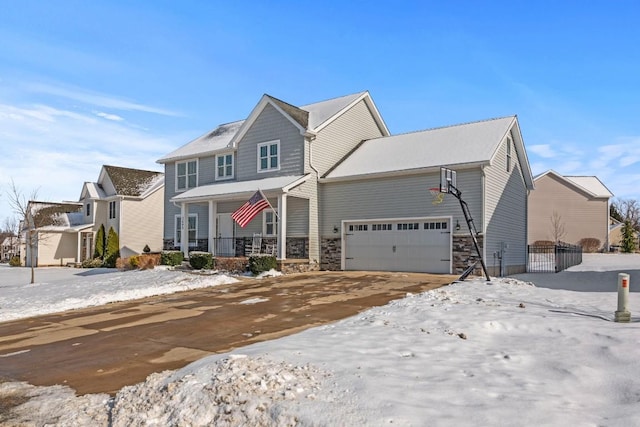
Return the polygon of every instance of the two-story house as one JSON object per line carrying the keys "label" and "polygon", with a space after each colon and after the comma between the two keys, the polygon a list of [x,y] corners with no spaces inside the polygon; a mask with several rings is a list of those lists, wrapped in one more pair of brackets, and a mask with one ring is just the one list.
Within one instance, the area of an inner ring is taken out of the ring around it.
{"label": "two-story house", "polygon": [[141,253],[147,244],[152,252],[162,250],[164,189],[164,174],[160,172],[104,165],[96,182],[84,182],[79,201],[83,207],[83,224],[90,225],[89,229],[82,230],[80,238],[80,261],[92,257],[95,246],[95,235],[102,224],[106,233],[112,228],[118,234],[121,256],[126,257]]}
{"label": "two-story house", "polygon": [[[467,201],[480,234],[483,254],[493,274],[518,272],[526,269],[527,195],[534,184],[516,116],[391,136],[368,91],[297,107],[265,94],[246,119],[222,125],[159,159],[165,167],[164,248],[180,248],[187,255],[190,250],[207,250],[218,256],[243,256],[246,243],[256,236],[276,244],[277,257],[283,265],[295,258],[311,269],[380,270],[442,272],[460,272],[473,257],[462,211],[454,198],[448,196],[442,204],[434,205],[428,188],[438,186],[441,165],[456,169],[459,187]],[[243,228],[234,223],[230,215],[257,191],[261,190],[272,205]]]}

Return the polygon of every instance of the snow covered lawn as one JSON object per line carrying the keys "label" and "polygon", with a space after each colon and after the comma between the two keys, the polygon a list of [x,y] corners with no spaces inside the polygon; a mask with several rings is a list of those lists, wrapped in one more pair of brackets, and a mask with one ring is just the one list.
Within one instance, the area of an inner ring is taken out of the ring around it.
{"label": "snow covered lawn", "polygon": [[[631,270],[640,264],[640,256],[608,255],[585,256],[585,263],[562,273],[527,276],[529,281],[544,281],[546,288],[513,278],[468,281],[401,299],[345,320],[272,341],[256,344],[228,354],[206,357],[178,371],[150,375],[144,383],[124,388],[112,399],[106,395],[76,396],[67,387],[35,387],[22,383],[0,383],[0,408],[3,397],[26,401],[3,416],[21,425],[85,425],[112,426],[189,425],[417,426],[540,425],[620,426],[637,425],[640,414],[640,322],[634,321],[640,311],[640,280],[632,276],[630,302],[633,322],[626,324],[612,322],[616,308],[615,278],[618,270]],[[596,273],[609,273],[615,282],[607,285]],[[597,281],[603,287],[594,291],[584,289]],[[21,298],[25,309],[36,302]]]}

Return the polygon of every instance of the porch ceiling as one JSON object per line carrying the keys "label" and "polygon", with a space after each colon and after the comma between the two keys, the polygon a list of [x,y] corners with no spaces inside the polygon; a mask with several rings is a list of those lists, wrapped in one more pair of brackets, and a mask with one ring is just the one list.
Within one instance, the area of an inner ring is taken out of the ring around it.
{"label": "porch ceiling", "polygon": [[308,180],[311,174],[295,176],[284,176],[246,181],[220,183],[201,186],[192,189],[175,196],[170,201],[175,203],[194,202],[213,200],[243,200],[249,197],[259,189],[263,191],[266,196],[285,193]]}

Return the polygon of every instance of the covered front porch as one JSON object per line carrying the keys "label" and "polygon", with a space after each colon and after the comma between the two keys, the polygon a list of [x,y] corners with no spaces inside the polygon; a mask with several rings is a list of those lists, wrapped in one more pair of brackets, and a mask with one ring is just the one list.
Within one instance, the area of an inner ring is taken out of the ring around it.
{"label": "covered front porch", "polygon": [[[202,186],[189,190],[174,197],[170,200],[176,208],[173,237],[165,235],[163,246],[165,250],[181,250],[187,259],[189,251],[203,251],[212,253],[215,257],[244,257],[252,254],[263,253],[275,255],[278,260],[318,260],[317,230],[312,232],[309,221],[311,207],[309,199],[299,188],[308,181],[309,175],[267,178],[261,180],[232,182]],[[269,202],[269,207],[261,211],[245,227],[241,227],[231,219],[232,213],[250,199],[259,189]]]}

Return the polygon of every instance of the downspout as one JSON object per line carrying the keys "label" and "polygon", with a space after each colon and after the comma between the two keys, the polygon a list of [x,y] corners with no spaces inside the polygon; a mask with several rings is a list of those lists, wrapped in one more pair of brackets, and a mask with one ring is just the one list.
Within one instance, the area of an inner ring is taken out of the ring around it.
{"label": "downspout", "polygon": [[[320,176],[319,172],[313,164],[312,147],[312,143],[316,138],[316,133],[309,131],[305,133],[305,137],[308,138],[309,144],[309,166],[316,174],[316,195],[315,193],[316,201],[316,210],[318,209],[319,199],[319,192],[318,183]],[[321,242],[319,230],[319,215],[316,215],[316,230],[315,235],[316,235],[318,251],[321,252]],[[311,228],[309,223],[309,230],[308,232],[310,240]],[[316,259],[316,262],[320,263],[320,256],[318,252],[318,259]]]}
{"label": "downspout", "polygon": [[487,225],[486,198],[486,180],[485,165],[480,165],[481,173],[481,187],[482,195],[481,199],[482,221],[482,232],[483,238],[482,251],[482,255],[483,259],[487,260],[487,250],[488,242],[486,230]]}

